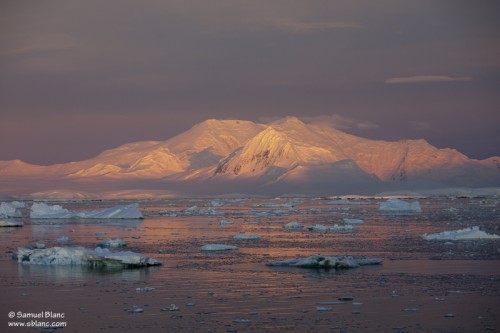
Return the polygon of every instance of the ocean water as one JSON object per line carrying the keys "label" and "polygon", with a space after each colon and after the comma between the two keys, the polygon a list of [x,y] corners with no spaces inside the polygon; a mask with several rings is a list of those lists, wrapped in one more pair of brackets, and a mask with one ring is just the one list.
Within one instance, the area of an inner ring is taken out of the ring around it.
{"label": "ocean water", "polygon": [[[421,238],[423,234],[476,226],[489,233],[500,234],[500,203],[494,199],[420,199],[421,213],[384,213],[377,210],[379,199],[358,199],[346,204],[322,198],[232,199],[207,198],[133,201],[69,201],[56,203],[72,211],[90,211],[112,206],[138,202],[145,219],[141,220],[33,220],[23,218],[24,228],[0,228],[0,288],[4,296],[0,302],[1,332],[32,332],[33,328],[9,328],[8,312],[45,312],[64,313],[65,332],[136,332],[419,332],[475,332],[500,328],[496,310],[500,304],[500,241],[490,240],[448,241],[426,241]],[[64,235],[71,241],[63,246],[83,246],[91,249],[106,239],[120,238],[127,242],[126,249],[163,261],[163,266],[138,269],[102,270],[76,266],[44,266],[20,264],[10,258],[17,248],[43,243],[48,247],[61,246],[56,240]],[[316,270],[287,267],[267,267],[269,262],[307,256],[314,254],[366,256],[384,259],[383,264],[346,270]],[[350,231],[321,233],[308,230],[311,225],[343,226],[343,218],[364,220]],[[234,245],[238,250],[212,253],[202,252],[200,246],[212,243]],[[232,237],[240,233],[260,235],[260,240],[237,241]],[[301,230],[287,230],[282,226],[289,222],[300,222],[306,226]],[[338,304],[338,297],[351,296],[353,300]],[[144,287],[155,288],[150,291],[136,291]],[[219,224],[223,219],[233,223],[229,225]],[[168,311],[173,303],[178,310]]]}

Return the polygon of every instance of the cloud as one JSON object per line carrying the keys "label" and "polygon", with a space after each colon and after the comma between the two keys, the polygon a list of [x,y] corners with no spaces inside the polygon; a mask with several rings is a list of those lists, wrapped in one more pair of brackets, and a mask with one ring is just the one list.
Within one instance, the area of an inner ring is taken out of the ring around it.
{"label": "cloud", "polygon": [[421,75],[419,76],[403,77],[389,78],[384,81],[385,83],[390,84],[399,84],[418,83],[441,82],[466,81],[472,80],[472,77],[453,77],[437,75]]}
{"label": "cloud", "polygon": [[269,19],[252,20],[248,20],[252,23],[256,22],[266,26],[270,26],[282,31],[291,33],[296,34],[301,34],[310,33],[316,31],[320,31],[338,29],[350,29],[361,28],[362,26],[360,23],[352,21],[327,21],[305,22],[290,19],[274,18],[267,18]]}

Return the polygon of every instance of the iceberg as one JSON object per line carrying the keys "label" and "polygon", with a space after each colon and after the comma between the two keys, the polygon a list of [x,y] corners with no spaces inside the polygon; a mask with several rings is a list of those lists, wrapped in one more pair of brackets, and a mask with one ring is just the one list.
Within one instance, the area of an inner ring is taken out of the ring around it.
{"label": "iceberg", "polygon": [[9,203],[7,202],[3,202],[1,203],[0,204],[0,218],[18,217],[22,217],[22,216],[21,212],[16,209],[20,208],[24,208],[24,204],[19,202],[13,202]]}
{"label": "iceberg", "polygon": [[495,234],[489,234],[485,232],[480,230],[478,226],[475,226],[467,228],[453,231],[444,231],[439,233],[427,234],[422,235],[423,240],[467,240],[490,239],[500,239],[500,236]]}
{"label": "iceberg", "polygon": [[407,202],[399,199],[393,198],[391,198],[386,201],[378,203],[378,210],[380,211],[399,212],[422,212],[420,205],[418,201],[411,202]]}
{"label": "iceberg", "polygon": [[126,268],[141,267],[161,265],[161,263],[155,259],[147,257],[143,255],[129,251],[123,252],[113,252],[108,249],[104,249],[99,247],[93,250],[82,247],[51,247],[53,248],[40,249],[18,248],[17,252],[14,257],[20,263],[38,265],[87,265],[91,267],[116,268]]}
{"label": "iceberg", "polygon": [[346,255],[337,257],[333,256],[328,256],[314,255],[308,257],[296,259],[273,262],[266,264],[268,266],[281,266],[290,267],[313,268],[323,268],[328,269],[332,268],[336,269],[355,268],[366,265],[377,265],[382,263],[384,261],[382,259],[374,258],[355,258],[349,255]]}
{"label": "iceberg", "polygon": [[234,250],[238,250],[238,247],[230,245],[218,244],[206,244],[201,247],[201,251],[223,251]]}
{"label": "iceberg", "polygon": [[138,204],[134,204],[122,206],[115,206],[96,211],[75,213],[68,210],[59,205],[48,205],[45,203],[32,203],[30,217],[34,219],[53,219],[57,218],[64,219],[78,218],[87,219],[143,219],[144,217],[140,211]]}
{"label": "iceberg", "polygon": [[0,223],[0,227],[22,227],[24,225],[23,222],[17,221],[5,221],[1,220]]}
{"label": "iceberg", "polygon": [[233,238],[233,239],[238,240],[259,240],[261,237],[259,235],[253,234],[248,235],[243,233],[239,233],[241,234],[234,235]]}
{"label": "iceberg", "polygon": [[220,225],[223,226],[232,225],[233,223],[233,222],[223,219],[220,221]]}
{"label": "iceberg", "polygon": [[127,245],[125,241],[121,239],[117,238],[115,239],[110,239],[98,245],[99,247],[106,248],[123,247]]}

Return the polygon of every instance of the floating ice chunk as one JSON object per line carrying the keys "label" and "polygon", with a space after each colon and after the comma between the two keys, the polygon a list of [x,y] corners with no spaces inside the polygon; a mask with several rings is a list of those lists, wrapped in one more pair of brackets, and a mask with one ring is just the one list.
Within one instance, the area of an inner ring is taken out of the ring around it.
{"label": "floating ice chunk", "polygon": [[101,247],[108,248],[123,247],[127,245],[125,241],[121,239],[117,238],[115,239],[110,239],[98,245]]}
{"label": "floating ice chunk", "polygon": [[344,224],[362,224],[365,222],[361,219],[358,219],[344,218],[343,221]]}
{"label": "floating ice chunk", "polygon": [[45,265],[86,265],[94,267],[113,268],[150,266],[161,265],[161,262],[134,252],[112,252],[107,249],[97,248],[93,250],[80,247],[51,247],[53,248],[40,249],[18,248],[17,252],[14,258],[20,263],[26,264]]}
{"label": "floating ice chunk", "polygon": [[346,232],[351,231],[353,230],[353,226],[348,224],[343,226],[340,226],[336,224],[333,226],[326,226],[318,224],[312,226],[308,226],[307,229],[314,232]]}
{"label": "floating ice chunk", "polygon": [[268,266],[285,266],[307,268],[333,268],[337,269],[346,268],[354,268],[365,265],[374,265],[382,263],[382,259],[372,258],[362,258],[356,259],[349,255],[336,257],[332,256],[327,256],[315,255],[308,257],[291,260],[279,261],[266,264]]}
{"label": "floating ice chunk", "polygon": [[17,221],[2,221],[4,220],[0,221],[0,227],[22,227],[24,225],[23,222]]}
{"label": "floating ice chunk", "polygon": [[19,207],[20,202],[13,202],[9,203],[7,202],[4,202],[0,203],[0,218],[18,217],[22,217],[22,216],[21,212],[17,210],[17,208],[21,208],[23,207]]}
{"label": "floating ice chunk", "polygon": [[75,214],[66,209],[59,205],[47,205],[46,203],[38,202],[32,204],[31,208],[30,217],[33,218],[42,218],[46,219],[55,218],[71,218],[75,217]]}
{"label": "floating ice chunk", "polygon": [[78,218],[95,219],[142,219],[144,218],[143,214],[139,211],[139,206],[136,202],[136,204],[127,205],[123,206],[116,206],[103,209],[98,211],[90,212],[83,212],[76,214]]}
{"label": "floating ice chunk", "polygon": [[422,235],[423,240],[464,240],[485,239],[500,239],[500,236],[495,234],[489,234],[483,231],[479,230],[479,226],[475,226],[467,228],[453,231],[444,231],[439,233],[427,234]]}
{"label": "floating ice chunk", "polygon": [[234,250],[238,250],[238,247],[230,245],[218,244],[206,244],[201,247],[201,251],[223,251]]}
{"label": "floating ice chunk", "polygon": [[198,207],[196,206],[197,205],[193,206],[189,208],[187,208],[184,212],[185,214],[190,215],[196,215],[198,211]]}
{"label": "floating ice chunk", "polygon": [[259,235],[253,234],[248,235],[243,233],[239,233],[241,234],[234,235],[233,238],[233,239],[238,240],[259,240],[261,237]]}
{"label": "floating ice chunk", "polygon": [[225,202],[217,200],[212,200],[210,204],[214,207],[220,207],[225,205]]}
{"label": "floating ice chunk", "polygon": [[222,226],[226,226],[234,224],[233,222],[232,222],[224,219],[220,221],[220,225]]}
{"label": "floating ice chunk", "polygon": [[288,230],[294,230],[301,229],[305,226],[304,225],[303,223],[295,222],[289,222],[284,225],[284,228]]}
{"label": "floating ice chunk", "polygon": [[418,201],[411,202],[407,202],[399,199],[393,198],[391,198],[386,201],[378,203],[378,210],[381,211],[407,212],[422,212],[420,205]]}
{"label": "floating ice chunk", "polygon": [[66,243],[70,242],[70,238],[66,236],[63,236],[59,237],[56,241],[59,243]]}
{"label": "floating ice chunk", "polygon": [[43,219],[58,218],[65,219],[74,218],[97,219],[140,219],[144,218],[139,209],[138,204],[134,204],[123,206],[118,206],[106,208],[98,211],[74,213],[66,209],[59,205],[48,205],[44,203],[33,203],[31,210],[30,217],[33,218]]}

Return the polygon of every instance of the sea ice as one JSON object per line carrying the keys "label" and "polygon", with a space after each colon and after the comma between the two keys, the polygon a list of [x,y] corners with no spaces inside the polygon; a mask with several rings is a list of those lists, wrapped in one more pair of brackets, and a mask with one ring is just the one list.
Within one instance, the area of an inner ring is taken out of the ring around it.
{"label": "sea ice", "polygon": [[422,238],[426,240],[463,240],[486,239],[500,239],[500,235],[490,234],[480,230],[478,226],[474,226],[468,228],[452,231],[444,231],[439,233],[427,234],[422,235]]}
{"label": "sea ice", "polygon": [[16,209],[18,208],[22,208],[25,206],[21,206],[22,203],[16,202],[7,203],[9,202],[3,202],[1,203],[0,204],[0,218],[18,217],[22,217],[22,216],[21,212]]}
{"label": "sea ice", "polygon": [[348,268],[355,268],[360,266],[381,264],[383,260],[375,258],[360,258],[356,259],[350,255],[340,256],[339,257],[329,256],[313,255],[313,256],[291,260],[272,262],[265,265],[270,266],[285,266],[307,268],[333,268],[337,269]]}
{"label": "sea ice", "polygon": [[386,201],[378,203],[378,209],[379,211],[402,212],[422,212],[420,205],[418,201],[411,202],[407,202],[399,199],[393,198],[391,198]]}
{"label": "sea ice", "polygon": [[353,230],[353,226],[348,224],[343,226],[340,226],[336,224],[333,226],[326,226],[318,224],[312,226],[308,226],[307,229],[314,232],[340,232],[351,231]]}
{"label": "sea ice", "polygon": [[201,251],[221,251],[234,250],[238,250],[238,247],[230,245],[218,244],[206,244],[201,247]]}
{"label": "sea ice", "polygon": [[1,220],[0,223],[0,227],[22,227],[24,225],[23,222],[17,221],[5,221]]}
{"label": "sea ice", "polygon": [[295,222],[289,222],[284,225],[284,228],[288,230],[294,230],[301,229],[305,226],[304,225],[303,223]]}
{"label": "sea ice", "polygon": [[108,248],[123,247],[127,245],[125,241],[121,239],[117,238],[115,239],[110,239],[98,245],[99,247]]}
{"label": "sea ice", "polygon": [[259,235],[255,234],[249,234],[249,235],[242,233],[236,235],[235,236],[234,234],[233,239],[238,240],[257,240],[261,238]]}
{"label": "sea ice", "polygon": [[72,218],[95,219],[140,219],[144,218],[141,212],[140,212],[138,204],[134,204],[123,206],[115,206],[96,211],[75,213],[68,210],[59,205],[48,205],[44,203],[33,203],[31,210],[30,217],[37,219],[46,219],[55,218],[68,219]]}
{"label": "sea ice", "polygon": [[365,222],[361,219],[356,219],[348,218],[344,218],[343,221],[344,224],[362,224]]}
{"label": "sea ice", "polygon": [[51,248],[41,249],[19,248],[18,249],[14,259],[17,259],[19,263],[41,265],[87,265],[95,267],[120,267],[124,268],[161,265],[161,262],[134,252],[127,251],[125,252],[112,252],[108,249],[104,249],[99,247],[93,250],[80,247],[53,247]]}

